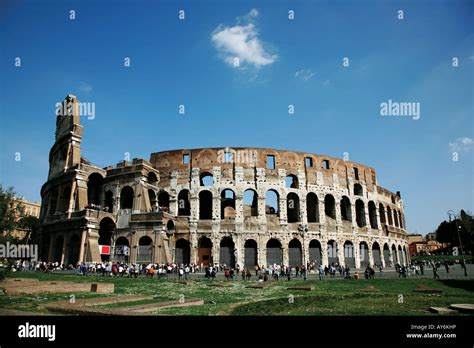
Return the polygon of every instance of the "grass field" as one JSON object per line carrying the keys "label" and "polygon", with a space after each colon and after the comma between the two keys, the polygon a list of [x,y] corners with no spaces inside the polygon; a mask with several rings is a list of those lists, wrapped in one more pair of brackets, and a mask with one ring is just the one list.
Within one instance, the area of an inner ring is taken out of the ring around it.
{"label": "grass field", "polygon": [[[193,280],[187,285],[168,279],[136,279],[120,278],[84,277],[69,275],[26,273],[16,273],[14,277],[31,277],[53,281],[64,280],[76,282],[86,281],[111,282],[115,284],[115,295],[125,294],[154,296],[153,300],[143,300],[133,304],[178,300],[182,297],[204,299],[205,305],[163,309],[154,314],[161,315],[290,315],[436,315],[429,312],[429,307],[434,306],[444,307],[454,303],[474,303],[474,280],[456,280],[406,279],[340,280],[306,281],[300,280],[269,282],[267,287],[262,289],[248,288],[249,285],[254,285],[258,282]],[[0,308],[26,311],[48,313],[39,306],[48,302],[69,299],[71,294],[50,294],[9,296],[2,293],[0,297]],[[414,291],[419,284],[430,288],[442,290],[439,294],[418,293]],[[75,293],[76,298],[112,296],[87,293]],[[312,291],[290,290],[286,288],[309,285],[314,287]],[[113,304],[104,307],[124,306],[126,304]]]}

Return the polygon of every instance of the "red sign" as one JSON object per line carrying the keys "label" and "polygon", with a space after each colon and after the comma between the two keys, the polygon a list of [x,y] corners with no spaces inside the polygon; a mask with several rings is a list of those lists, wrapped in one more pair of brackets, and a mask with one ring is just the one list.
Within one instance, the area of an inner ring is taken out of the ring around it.
{"label": "red sign", "polygon": [[100,254],[103,255],[110,255],[110,246],[108,245],[99,245]]}

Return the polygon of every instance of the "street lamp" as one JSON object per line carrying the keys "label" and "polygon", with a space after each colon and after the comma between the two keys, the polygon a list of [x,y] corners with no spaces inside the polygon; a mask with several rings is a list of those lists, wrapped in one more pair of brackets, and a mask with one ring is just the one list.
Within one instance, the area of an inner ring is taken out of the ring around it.
{"label": "street lamp", "polygon": [[307,267],[305,255],[305,244],[304,237],[306,232],[308,232],[308,229],[306,224],[304,224],[300,223],[298,227],[298,231],[303,241],[303,245],[302,249],[303,255],[304,273],[304,278],[305,282],[307,278]]}
{"label": "street lamp", "polygon": [[458,235],[459,245],[461,249],[461,253],[463,261],[464,269],[464,275],[467,276],[468,276],[467,270],[467,266],[465,260],[464,252],[463,251],[463,247],[461,242],[460,233],[461,226],[458,225],[458,222],[454,211],[452,210],[450,210],[446,213],[448,214],[449,222],[451,222],[451,216],[453,216],[456,227],[457,233]]}

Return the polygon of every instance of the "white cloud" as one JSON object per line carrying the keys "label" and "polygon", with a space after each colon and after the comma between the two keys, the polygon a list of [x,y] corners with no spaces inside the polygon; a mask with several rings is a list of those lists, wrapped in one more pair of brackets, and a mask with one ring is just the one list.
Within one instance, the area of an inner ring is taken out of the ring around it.
{"label": "white cloud", "polygon": [[234,59],[238,58],[240,67],[246,64],[254,65],[257,68],[274,63],[277,59],[277,55],[269,53],[264,47],[258,36],[258,32],[252,20],[258,16],[258,10],[253,9],[242,18],[251,23],[244,25],[240,25],[241,18],[237,18],[239,24],[231,27],[220,25],[212,32],[211,37],[212,42],[223,58],[225,62],[234,67]]}
{"label": "white cloud", "polygon": [[457,138],[454,142],[450,143],[449,144],[450,150],[453,152],[465,152],[469,151],[471,147],[474,143],[473,139],[467,137],[459,138]]}
{"label": "white cloud", "polygon": [[295,78],[300,78],[304,81],[307,81],[311,79],[315,74],[309,69],[301,69],[295,73]]}
{"label": "white cloud", "polygon": [[83,92],[88,93],[90,93],[92,90],[92,86],[89,84],[84,82],[80,82],[78,89]]}

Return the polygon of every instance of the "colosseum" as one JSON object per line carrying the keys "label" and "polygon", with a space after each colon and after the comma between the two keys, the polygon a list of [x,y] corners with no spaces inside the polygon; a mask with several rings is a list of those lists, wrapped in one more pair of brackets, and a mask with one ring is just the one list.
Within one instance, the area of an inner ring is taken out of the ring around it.
{"label": "colosseum", "polygon": [[48,180],[41,189],[42,203],[41,211],[42,245],[42,258],[67,264],[108,260],[122,260],[133,263],[217,264],[231,266],[250,267],[277,264],[291,265],[337,263],[363,269],[367,264],[389,267],[408,262],[408,246],[404,210],[400,192],[394,193],[378,185],[375,169],[364,165],[323,155],[266,148],[210,148],[173,150],[152,153],[149,160],[141,159],[119,162],[116,166],[98,167],[81,156],[82,128],[79,113],[80,104],[75,96],[68,95],[65,101],[71,105],[69,115],[57,115],[55,142],[50,151]]}

